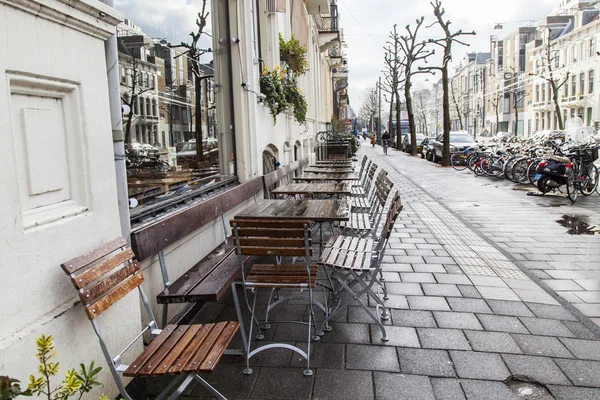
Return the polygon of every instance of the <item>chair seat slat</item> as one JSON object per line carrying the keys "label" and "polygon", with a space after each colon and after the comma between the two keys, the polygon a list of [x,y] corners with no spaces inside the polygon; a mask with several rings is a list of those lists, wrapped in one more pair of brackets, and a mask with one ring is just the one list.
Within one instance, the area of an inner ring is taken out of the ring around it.
{"label": "chair seat slat", "polygon": [[124,373],[124,376],[135,376],[139,370],[143,368],[146,363],[169,337],[173,333],[177,327],[177,325],[167,325],[161,332],[146,348],[129,366]]}

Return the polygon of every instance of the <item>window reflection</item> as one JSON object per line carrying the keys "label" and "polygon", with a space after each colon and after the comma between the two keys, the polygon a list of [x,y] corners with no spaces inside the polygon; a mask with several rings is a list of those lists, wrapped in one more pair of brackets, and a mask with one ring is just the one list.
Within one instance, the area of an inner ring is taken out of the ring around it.
{"label": "window reflection", "polygon": [[[210,3],[205,0],[187,1],[179,7],[163,6],[164,2],[131,0],[117,1],[117,8],[125,14],[126,19],[117,29],[119,52],[119,67],[129,195],[133,216],[137,215],[146,207],[169,203],[164,200],[176,199],[191,192],[216,185],[227,180],[230,168],[221,168],[219,155],[226,143],[220,143],[217,103],[215,98],[216,76],[213,61],[210,12]],[[220,142],[233,140],[222,134]],[[182,36],[180,29],[195,34]]]}

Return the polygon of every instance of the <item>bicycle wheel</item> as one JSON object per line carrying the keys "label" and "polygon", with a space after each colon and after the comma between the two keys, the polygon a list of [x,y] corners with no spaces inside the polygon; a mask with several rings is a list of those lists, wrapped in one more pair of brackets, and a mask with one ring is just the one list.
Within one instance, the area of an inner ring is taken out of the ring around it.
{"label": "bicycle wheel", "polygon": [[504,174],[505,178],[511,181],[515,182],[513,179],[512,169],[514,164],[519,158],[518,156],[511,156],[506,162],[504,166]]}
{"label": "bicycle wheel", "polygon": [[450,159],[451,166],[456,170],[461,171],[467,168],[468,164],[467,163],[467,156],[466,156],[461,152],[457,152],[453,153]]}
{"label": "bicycle wheel", "polygon": [[527,175],[527,171],[529,164],[527,158],[521,158],[514,163],[511,170],[512,175],[512,179],[514,182],[522,184],[527,183],[528,179]]}
{"label": "bicycle wheel", "polygon": [[575,171],[571,170],[568,177],[566,187],[567,185],[567,193],[569,200],[573,203],[575,202],[578,196],[578,192],[579,192],[578,188],[576,186],[576,182]]}
{"label": "bicycle wheel", "polygon": [[599,172],[597,167],[593,164],[589,164],[585,173],[584,180],[579,182],[580,186],[580,190],[583,195],[588,196],[592,194],[597,190],[598,184]]}
{"label": "bicycle wheel", "polygon": [[527,172],[527,176],[529,181],[532,185],[535,185],[536,180],[535,179],[537,167],[540,161],[541,160],[535,160],[533,161],[532,161],[528,168]]}

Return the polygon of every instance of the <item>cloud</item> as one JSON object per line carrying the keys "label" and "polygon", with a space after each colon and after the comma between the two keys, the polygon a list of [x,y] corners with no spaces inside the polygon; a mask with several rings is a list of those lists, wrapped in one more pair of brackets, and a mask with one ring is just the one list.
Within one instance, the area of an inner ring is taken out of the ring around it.
{"label": "cloud", "polygon": [[[441,36],[440,27],[424,28],[434,22],[432,7],[429,0],[338,0],[341,23],[347,44],[346,53],[348,55],[350,104],[356,112],[360,110],[362,93],[376,83],[384,67],[383,59],[384,53],[383,47],[394,24],[398,25],[398,31],[403,35],[407,23],[414,27],[416,18],[424,16],[425,21],[420,31],[420,39],[436,38]],[[536,21],[545,17],[558,4],[557,0],[530,0],[526,2],[519,0],[490,1],[486,0],[442,0],[446,12],[445,17],[451,21],[451,30],[475,31],[477,35],[462,37],[469,47],[457,45],[453,46],[453,59],[457,61],[462,59],[467,52],[489,52],[490,35],[496,35],[502,38],[519,27],[518,23],[505,24],[503,31],[493,31],[495,22],[530,20]],[[422,82],[427,78],[438,80],[425,75],[419,75],[415,81]],[[437,56],[430,63],[434,65],[439,62],[440,49],[436,49]]]}

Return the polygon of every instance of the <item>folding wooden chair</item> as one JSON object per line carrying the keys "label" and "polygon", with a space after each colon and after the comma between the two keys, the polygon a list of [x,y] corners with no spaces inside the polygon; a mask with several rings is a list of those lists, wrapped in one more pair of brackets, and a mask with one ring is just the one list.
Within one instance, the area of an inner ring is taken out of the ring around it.
{"label": "folding wooden chair", "polygon": [[[194,379],[220,399],[226,399],[222,395],[199,375],[200,372],[210,372],[214,370],[239,327],[239,322],[223,322],[200,325],[167,325],[164,329],[160,330],[141,285],[145,280],[132,251],[123,238],[118,238],[82,255],[60,265],[69,276],[74,286],[79,292],[80,299],[91,322],[110,370],[122,396],[128,400],[133,400],[126,390],[120,374],[129,377],[145,377],[174,375],[174,379],[159,395],[156,399],[163,399],[172,390],[179,385],[167,399],[177,399]],[[129,293],[137,288],[149,320],[145,328],[116,356],[112,355],[102,337],[96,318]],[[154,339],[129,366],[122,363],[122,355],[147,331]]]}
{"label": "folding wooden chair", "polygon": [[[250,358],[262,351],[274,348],[286,348],[296,352],[308,360],[304,375],[309,376],[314,373],[310,368],[310,351],[311,339],[316,340],[321,339],[316,333],[313,304],[319,305],[323,310],[327,312],[327,304],[323,305],[313,300],[313,291],[317,282],[318,264],[311,264],[312,250],[312,242],[310,226],[310,221],[296,220],[288,220],[274,221],[234,219],[230,221],[236,245],[236,250],[242,272],[242,287],[253,292],[252,304],[247,304],[251,314],[250,326],[246,348],[246,368],[243,373],[249,374],[253,373],[249,363]],[[270,321],[266,320],[264,324],[273,323],[299,323],[308,325],[308,340],[306,352],[296,346],[285,343],[277,343],[260,346],[253,350],[251,348],[256,309],[256,300],[259,289],[267,289],[271,291],[266,311],[268,319],[268,312],[278,305],[292,298],[304,297],[306,296],[277,296],[273,302],[273,292],[282,289],[294,289],[308,292],[308,303],[309,307],[308,322],[300,321]],[[270,264],[254,264],[246,271],[243,258],[247,256],[275,257],[275,262]],[[283,263],[284,257],[303,258],[302,263]],[[233,291],[238,315],[241,315],[236,289],[234,282]],[[315,334],[310,334],[313,328]]]}
{"label": "folding wooden chair", "polygon": [[366,196],[369,192],[376,171],[378,166],[369,159],[367,165],[365,169],[366,173],[363,176],[361,181],[359,178],[358,184],[352,185],[351,190],[351,196],[356,197]]}
{"label": "folding wooden chair", "polygon": [[338,225],[343,234],[349,233],[356,236],[363,237],[371,234],[376,241],[376,228],[379,224],[383,215],[386,203],[394,185],[387,176],[387,171],[382,169],[379,174],[374,189],[370,207],[367,212],[352,212],[349,221],[342,221]]}
{"label": "folding wooden chair", "polygon": [[[375,244],[375,240],[342,235],[335,235],[327,243],[319,260],[319,264],[324,265],[332,287],[333,297],[338,303],[334,310],[329,313],[323,323],[323,327],[350,303],[356,302],[361,306],[380,328],[382,333],[382,341],[388,340],[385,328],[381,321],[389,318],[388,312],[378,294],[378,290],[373,290],[374,285],[385,287],[377,277],[380,270],[386,247],[394,224],[402,208],[400,194],[396,191],[392,200],[381,234],[380,240]],[[376,315],[371,311],[361,298],[365,293],[376,302]]]}
{"label": "folding wooden chair", "polygon": [[385,169],[382,168],[377,175],[377,177],[375,180],[375,184],[372,188],[370,187],[365,196],[358,196],[352,197],[351,202],[351,211],[354,213],[363,212],[370,212],[376,205],[377,186],[388,173]]}

